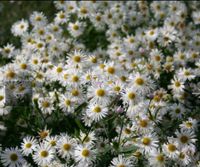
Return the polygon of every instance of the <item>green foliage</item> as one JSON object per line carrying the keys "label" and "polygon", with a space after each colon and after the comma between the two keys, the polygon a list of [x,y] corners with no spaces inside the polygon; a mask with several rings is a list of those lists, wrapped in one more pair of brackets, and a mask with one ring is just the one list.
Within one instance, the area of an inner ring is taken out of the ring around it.
{"label": "green foliage", "polygon": [[53,2],[54,1],[1,1],[0,4],[0,46],[4,45],[7,43],[13,43],[14,45],[19,47],[20,45],[20,38],[14,37],[11,33],[10,29],[13,23],[21,19],[28,19],[30,15],[33,11],[37,11],[44,12],[44,13],[48,18],[49,21],[53,21],[52,20],[55,15],[56,10],[54,5]]}

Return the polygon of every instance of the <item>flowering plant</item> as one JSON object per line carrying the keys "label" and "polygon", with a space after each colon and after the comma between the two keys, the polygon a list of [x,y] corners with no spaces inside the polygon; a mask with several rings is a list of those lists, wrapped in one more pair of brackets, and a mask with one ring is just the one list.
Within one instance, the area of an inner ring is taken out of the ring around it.
{"label": "flowering plant", "polygon": [[5,63],[0,69],[1,88],[0,93],[0,140],[1,144],[0,157],[0,165],[12,167],[27,167],[31,166],[54,167],[141,167],[149,166],[154,167],[181,167],[186,166],[193,167],[200,166],[199,119],[200,107],[200,33],[199,28],[200,20],[199,1],[190,2],[168,1],[79,1],[54,1],[57,11],[53,21],[49,23],[46,16],[41,12],[34,11],[28,20],[23,19],[14,23],[11,29],[13,35],[21,38],[21,47],[17,48],[12,44],[7,44],[0,48],[1,58]]}

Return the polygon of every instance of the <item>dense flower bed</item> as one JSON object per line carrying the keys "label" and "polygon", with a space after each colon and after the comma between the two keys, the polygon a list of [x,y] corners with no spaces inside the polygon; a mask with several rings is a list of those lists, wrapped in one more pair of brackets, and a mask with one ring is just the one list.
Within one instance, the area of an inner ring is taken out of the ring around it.
{"label": "dense flower bed", "polygon": [[200,110],[200,25],[200,3],[196,1],[189,2],[169,1],[126,1],[122,2],[112,1],[54,1],[57,11],[53,22],[49,22],[44,13],[36,11],[31,14],[29,20],[22,19],[13,24],[11,31],[13,35],[21,39],[21,48],[16,48],[13,44],[9,43],[0,48],[0,53],[5,64],[0,68],[1,87],[0,92],[0,139],[1,143],[0,164],[11,167],[27,167],[31,166],[52,167],[143,167],[196,167],[200,166],[199,118]]}

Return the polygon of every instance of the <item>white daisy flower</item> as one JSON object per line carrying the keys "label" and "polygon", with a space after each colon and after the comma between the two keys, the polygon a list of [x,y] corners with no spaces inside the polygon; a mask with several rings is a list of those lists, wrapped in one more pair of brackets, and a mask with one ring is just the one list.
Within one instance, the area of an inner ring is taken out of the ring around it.
{"label": "white daisy flower", "polygon": [[2,151],[0,156],[2,164],[5,166],[14,167],[20,167],[26,162],[21,153],[19,149],[17,148],[6,148],[6,149]]}
{"label": "white daisy flower", "polygon": [[88,107],[87,111],[86,109],[86,114],[90,117],[92,117],[90,118],[96,122],[100,121],[102,118],[106,117],[107,113],[108,115],[108,111],[107,107],[104,106],[100,104],[96,103],[95,104],[91,103]]}
{"label": "white daisy flower", "polygon": [[185,87],[184,85],[184,82],[179,79],[175,77],[173,78],[175,79],[171,80],[171,85],[168,86],[170,90],[171,88],[173,92],[175,93],[178,92],[176,93],[183,92]]}
{"label": "white daisy flower", "polygon": [[158,142],[159,142],[156,136],[154,135],[156,134],[146,134],[137,140],[140,140],[138,141],[138,145],[142,151],[146,152],[144,153],[149,153],[149,152],[158,148]]}
{"label": "white daisy flower", "polygon": [[113,158],[112,162],[111,160],[111,165],[108,167],[128,167],[133,165],[133,162],[129,159],[131,158],[125,158],[124,155],[118,155],[118,157]]}
{"label": "white daisy flower", "polygon": [[33,151],[36,147],[37,143],[36,139],[33,137],[27,136],[29,137],[26,137],[24,138],[22,143],[21,144],[22,154],[27,156],[32,153],[33,153]]}
{"label": "white daisy flower", "polygon": [[27,32],[29,24],[27,23],[29,22],[23,19],[20,21],[16,21],[18,22],[14,23],[11,29],[11,31],[14,35],[15,36],[21,36],[25,33]]}
{"label": "white daisy flower", "polygon": [[42,97],[38,99],[38,103],[39,107],[44,114],[51,114],[54,108],[53,106],[53,102],[51,98],[47,97],[44,98]]}
{"label": "white daisy flower", "polygon": [[168,137],[168,142],[166,143],[162,146],[163,150],[164,155],[165,154],[170,158],[175,159],[173,158],[177,157],[178,153],[178,145],[175,139],[176,138]]}
{"label": "white daisy flower", "polygon": [[76,162],[78,162],[83,165],[85,166],[89,166],[87,165],[89,164],[94,160],[95,156],[95,152],[92,148],[92,147],[88,145],[86,146],[81,145],[77,145],[75,149],[75,153],[74,154]]}
{"label": "white daisy flower", "polygon": [[151,150],[149,154],[148,159],[149,162],[152,167],[165,167],[167,159],[165,155],[161,152],[157,150]]}
{"label": "white daisy flower", "polygon": [[39,145],[37,145],[34,151],[33,158],[34,162],[38,165],[44,166],[47,165],[51,164],[52,160],[53,161],[55,154],[55,152],[53,148],[51,148],[51,146],[47,144],[42,144],[42,143]]}
{"label": "white daisy flower", "polygon": [[63,158],[69,158],[74,155],[74,149],[76,145],[76,141],[68,136],[69,135],[61,135],[58,141],[57,140],[57,144],[56,148],[58,152],[59,155]]}

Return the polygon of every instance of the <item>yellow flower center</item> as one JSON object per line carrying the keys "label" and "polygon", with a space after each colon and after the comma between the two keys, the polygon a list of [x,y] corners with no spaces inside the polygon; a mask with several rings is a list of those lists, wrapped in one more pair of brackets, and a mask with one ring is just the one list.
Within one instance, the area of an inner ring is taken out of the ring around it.
{"label": "yellow flower center", "polygon": [[16,153],[12,153],[10,156],[10,160],[13,161],[17,161],[18,159],[18,155]]}
{"label": "yellow flower center", "polygon": [[8,48],[6,48],[4,49],[5,53],[9,54],[11,50]]}
{"label": "yellow flower center", "polygon": [[44,158],[45,158],[50,154],[45,150],[44,150],[40,152],[40,156]]}
{"label": "yellow flower center", "polygon": [[74,31],[75,30],[79,30],[79,26],[75,24],[73,26]]}
{"label": "yellow flower center", "polygon": [[180,137],[180,141],[185,144],[186,143],[188,142],[189,138],[188,137],[183,135],[183,136]]}
{"label": "yellow flower center", "polygon": [[161,155],[157,155],[156,158],[157,161],[162,162],[164,161],[164,156],[160,154]]}
{"label": "yellow flower center", "polygon": [[66,99],[65,102],[66,106],[70,106],[71,105],[71,101],[68,99]]}
{"label": "yellow flower center", "polygon": [[86,8],[81,8],[80,12],[83,14],[87,14],[88,12]]}
{"label": "yellow flower center", "polygon": [[127,167],[123,164],[121,164],[116,167]]}
{"label": "yellow flower center", "polygon": [[105,91],[103,89],[99,89],[96,91],[96,95],[100,97],[103,97],[105,95]]}
{"label": "yellow flower center", "polygon": [[100,113],[101,112],[101,108],[98,106],[96,106],[93,110],[93,112],[98,113]]}
{"label": "yellow flower center", "polygon": [[43,19],[39,16],[38,16],[34,19],[37,21],[41,21]]}
{"label": "yellow flower center", "polygon": [[151,32],[150,30],[150,35],[154,35],[155,34],[153,30]]}
{"label": "yellow flower center", "polygon": [[81,61],[81,57],[77,55],[73,57],[74,62],[78,62],[77,63]]}
{"label": "yellow flower center", "polygon": [[8,71],[6,75],[7,78],[11,78],[11,79],[15,77],[16,73],[13,71]]}
{"label": "yellow flower center", "polygon": [[140,151],[136,151],[136,153],[135,151],[133,155],[138,158],[140,158],[142,154]]}
{"label": "yellow flower center", "polygon": [[113,67],[108,67],[107,72],[111,74],[114,74],[115,72],[115,68]]}
{"label": "yellow flower center", "polygon": [[20,65],[21,69],[27,69],[27,64],[24,64],[24,63]]}
{"label": "yellow flower center", "polygon": [[155,60],[158,61],[162,60],[161,59],[161,58],[158,54],[156,57],[155,55]]}
{"label": "yellow flower center", "polygon": [[82,152],[82,156],[87,157],[90,155],[90,151],[87,149],[83,149]]}
{"label": "yellow flower center", "polygon": [[105,65],[104,64],[100,64],[99,67],[102,69],[104,69]]}
{"label": "yellow flower center", "polygon": [[64,19],[65,17],[64,13],[62,13],[59,15],[60,19]]}
{"label": "yellow flower center", "polygon": [[39,133],[41,139],[43,139],[47,137],[49,133],[47,131],[43,131]]}
{"label": "yellow flower center", "polygon": [[170,152],[172,152],[176,151],[176,146],[173,144],[168,144],[167,147]]}
{"label": "yellow flower center", "polygon": [[89,136],[87,136],[84,140],[85,143],[87,143],[91,140]]}
{"label": "yellow flower center", "polygon": [[128,94],[128,98],[131,100],[135,99],[136,96],[135,93],[131,92],[129,93]]}
{"label": "yellow flower center", "polygon": [[182,151],[179,155],[180,160],[181,159],[184,159],[185,157],[185,155]]}
{"label": "yellow flower center", "polygon": [[72,82],[78,82],[79,81],[79,77],[75,75],[73,75],[72,78]]}
{"label": "yellow flower center", "polygon": [[190,122],[186,122],[186,127],[191,128],[192,127],[192,123]]}
{"label": "yellow flower center", "polygon": [[38,48],[42,48],[43,46],[43,44],[42,43],[38,43],[37,46]]}
{"label": "yellow flower center", "polygon": [[36,59],[34,59],[33,62],[33,64],[38,64],[38,60]]}
{"label": "yellow flower center", "polygon": [[44,101],[43,100],[42,105],[44,108],[48,108],[50,105],[50,103],[48,101]]}
{"label": "yellow flower center", "polygon": [[142,139],[142,143],[145,145],[149,145],[151,143],[151,139],[147,137],[146,137]]}
{"label": "yellow flower center", "polygon": [[148,123],[148,121],[146,120],[140,120],[139,123],[140,126],[143,127],[147,127]]}
{"label": "yellow flower center", "polygon": [[124,134],[130,134],[131,132],[132,131],[128,128],[125,128],[124,132],[126,133]]}
{"label": "yellow flower center", "polygon": [[114,91],[119,92],[121,90],[120,86],[115,86],[114,89]]}
{"label": "yellow flower center", "polygon": [[59,67],[56,69],[57,73],[61,73],[63,70],[63,68],[61,67]]}
{"label": "yellow flower center", "polygon": [[121,76],[120,79],[122,82],[126,82],[127,78],[126,76]]}
{"label": "yellow flower center", "polygon": [[4,96],[0,95],[0,100],[1,102],[4,98]]}
{"label": "yellow flower center", "polygon": [[55,146],[56,145],[56,141],[54,140],[53,140],[50,142],[51,146]]}
{"label": "yellow flower center", "polygon": [[71,92],[72,95],[74,96],[78,96],[79,95],[79,91],[77,89],[73,89]]}
{"label": "yellow flower center", "polygon": [[100,16],[96,16],[96,20],[99,21],[101,21],[101,17]]}
{"label": "yellow flower center", "polygon": [[69,151],[71,149],[71,145],[67,143],[63,145],[63,149],[67,151]]}
{"label": "yellow flower center", "polygon": [[32,144],[30,143],[26,143],[25,146],[27,148],[31,148]]}
{"label": "yellow flower center", "polygon": [[141,78],[137,78],[135,81],[136,84],[141,86],[142,85],[144,84],[144,80]]}
{"label": "yellow flower center", "polygon": [[180,87],[181,85],[179,81],[176,81],[175,84],[176,87]]}
{"label": "yellow flower center", "polygon": [[91,59],[92,64],[93,63],[97,63],[97,59],[98,58],[94,57],[92,58]]}

